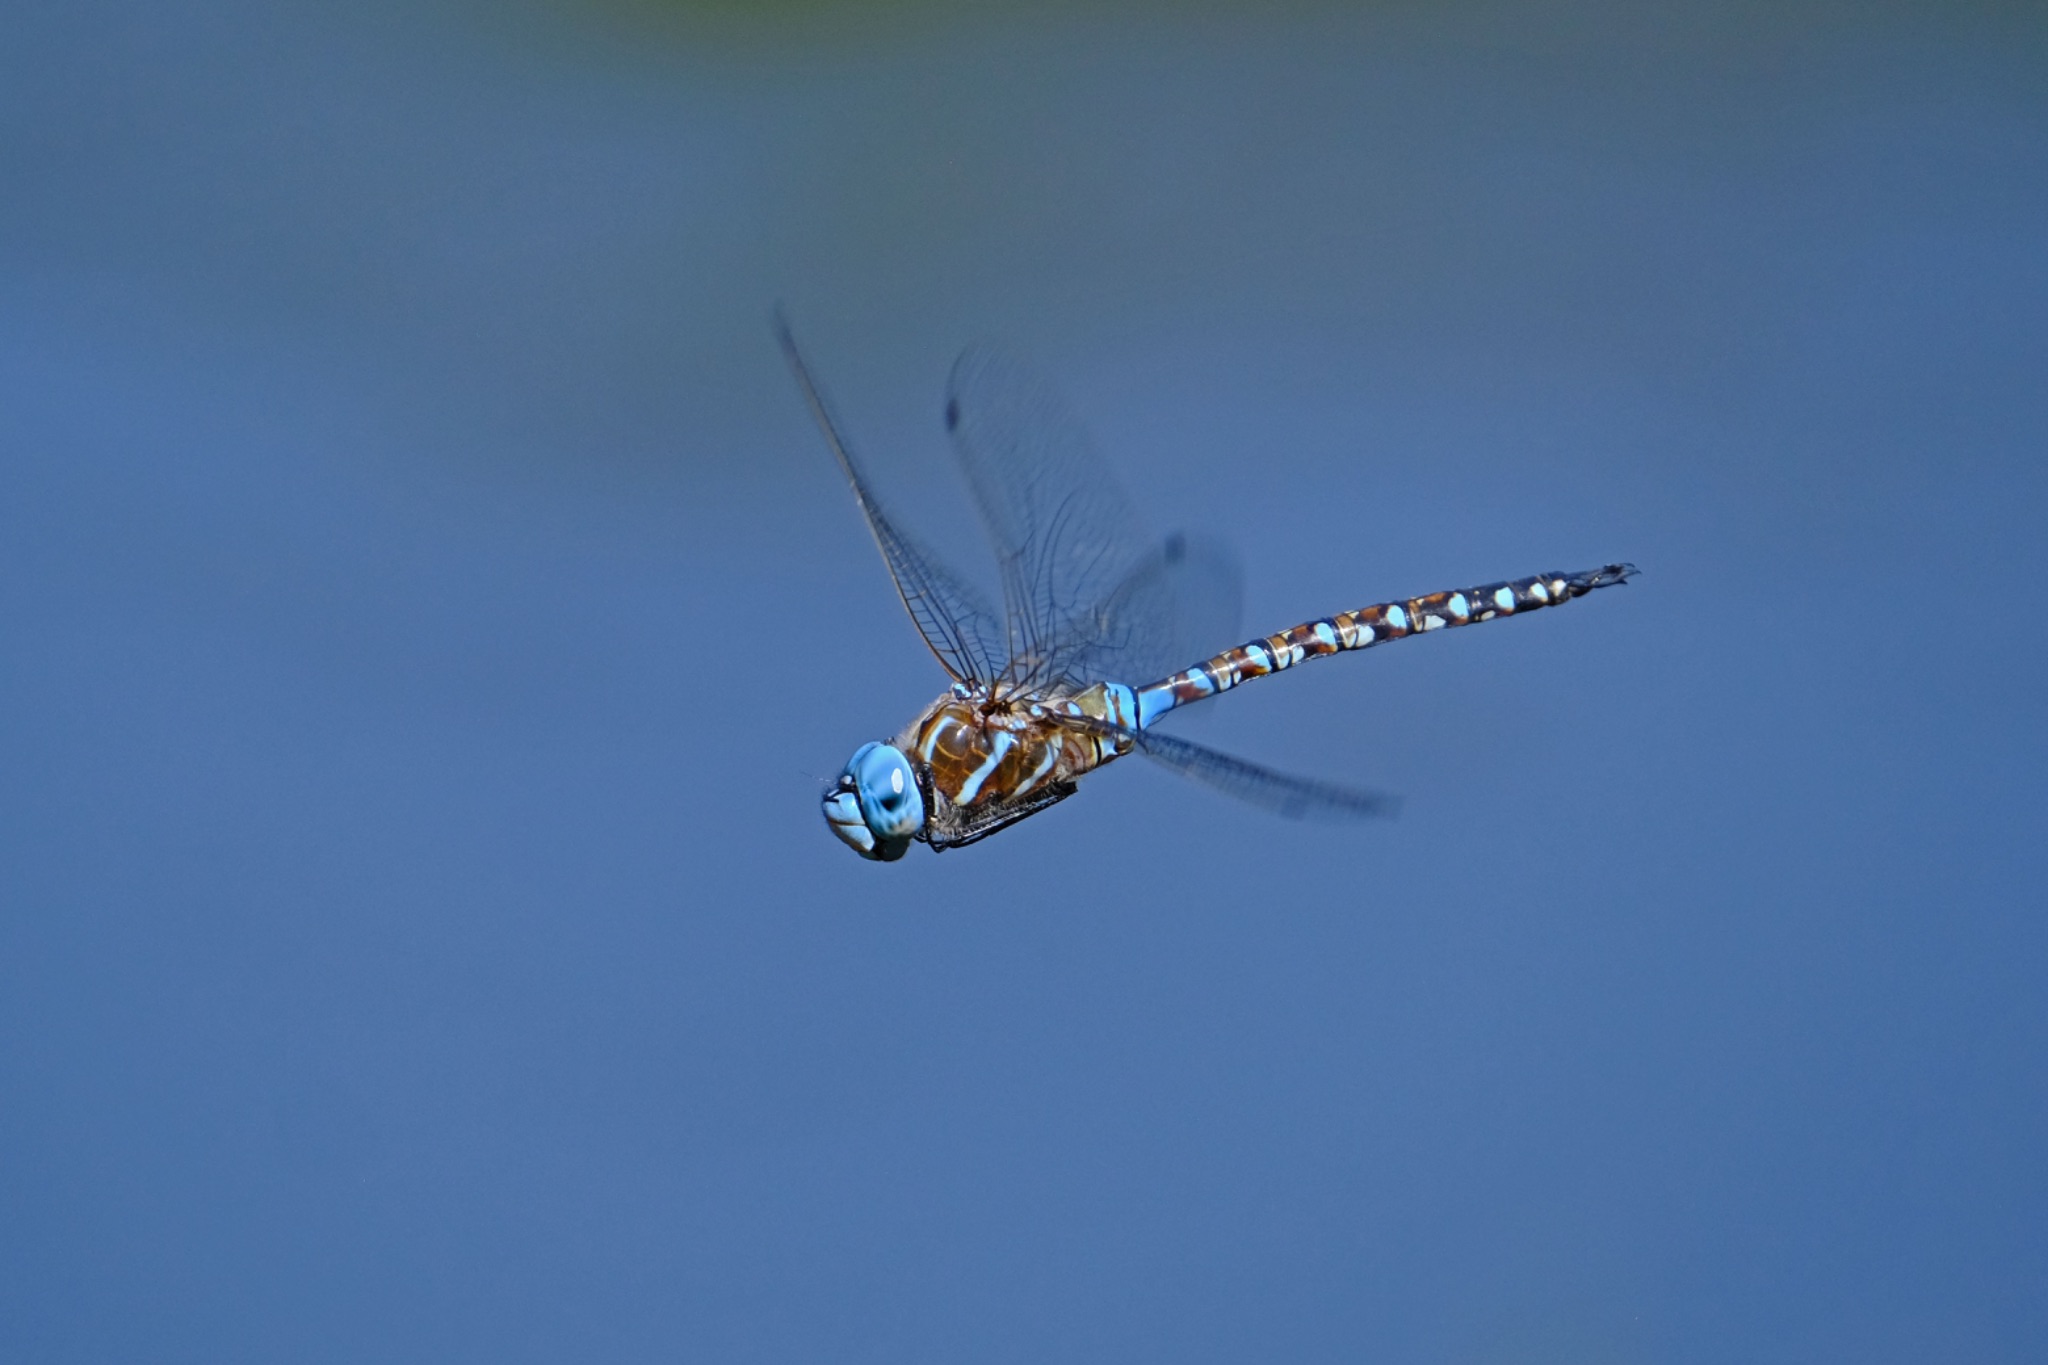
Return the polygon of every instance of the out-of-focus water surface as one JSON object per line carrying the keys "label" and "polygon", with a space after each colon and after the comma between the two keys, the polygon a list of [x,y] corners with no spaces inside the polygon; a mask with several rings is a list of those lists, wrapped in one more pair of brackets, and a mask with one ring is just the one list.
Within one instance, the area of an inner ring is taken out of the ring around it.
{"label": "out-of-focus water surface", "polygon": [[[20,1361],[2026,1361],[2048,1349],[2042,630],[2048,351],[2048,26],[2021,7],[1159,6],[1015,16],[945,9],[264,4],[14,6],[0,73],[0,1357]],[[1159,524],[1229,533],[1246,560],[1251,628],[1489,578],[1635,559],[1644,577],[1564,611],[1322,664],[1231,696],[1194,734],[1277,765],[1402,792],[1398,825],[1290,825],[1130,763],[987,846],[880,868],[850,857],[817,819],[817,781],[940,689],[770,340],[781,299],[881,477],[956,555],[973,551],[937,423],[944,368],[963,342],[995,335],[1037,357]]]}

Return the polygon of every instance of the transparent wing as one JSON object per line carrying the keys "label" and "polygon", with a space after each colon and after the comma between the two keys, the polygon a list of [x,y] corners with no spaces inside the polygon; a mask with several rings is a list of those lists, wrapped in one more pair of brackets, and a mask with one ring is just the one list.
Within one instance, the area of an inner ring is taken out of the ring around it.
{"label": "transparent wing", "polygon": [[1234,797],[1289,818],[1392,818],[1398,814],[1400,799],[1389,794],[1288,775],[1181,738],[1149,730],[1134,730],[1086,717],[1057,716],[1058,724],[1129,742],[1140,753],[1179,774],[1204,783]]}
{"label": "transparent wing", "polygon": [[912,621],[942,666],[957,681],[990,685],[1004,673],[1008,658],[1001,625],[982,595],[949,570],[935,556],[900,531],[886,515],[833,418],[819,386],[815,383],[785,320],[778,314],[775,319],[776,332],[787,360],[826,439],[845,474]]}
{"label": "transparent wing", "polygon": [[1219,540],[1174,533],[1152,549],[1097,612],[1100,627],[1090,643],[1076,643],[1069,651],[1073,664],[1067,674],[1079,681],[1150,679],[1173,673],[1239,639],[1242,605],[1242,576],[1236,556]]}
{"label": "transparent wing", "polygon": [[1020,361],[992,348],[975,347],[960,356],[950,379],[945,421],[998,561],[1004,599],[1010,682],[1023,686],[1156,676],[1173,670],[1232,635],[1239,595],[1235,561],[1212,543],[1153,538],[1125,493],[1047,384]]}
{"label": "transparent wing", "polygon": [[1229,795],[1291,818],[1392,818],[1398,814],[1400,799],[1388,794],[1284,774],[1174,736],[1145,731],[1138,747],[1140,753],[1177,773],[1209,785]]}

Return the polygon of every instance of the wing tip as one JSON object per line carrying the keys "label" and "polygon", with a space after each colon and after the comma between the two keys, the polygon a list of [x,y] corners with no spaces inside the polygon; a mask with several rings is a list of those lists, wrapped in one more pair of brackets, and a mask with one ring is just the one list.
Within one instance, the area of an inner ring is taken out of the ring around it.
{"label": "wing tip", "polygon": [[1339,789],[1321,795],[1320,799],[1301,798],[1278,807],[1278,813],[1283,819],[1328,821],[1358,819],[1399,820],[1403,798],[1393,794]]}

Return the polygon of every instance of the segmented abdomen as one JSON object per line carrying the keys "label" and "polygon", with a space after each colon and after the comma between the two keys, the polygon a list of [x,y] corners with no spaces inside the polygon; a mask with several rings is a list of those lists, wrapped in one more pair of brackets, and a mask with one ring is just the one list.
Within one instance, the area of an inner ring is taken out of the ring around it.
{"label": "segmented abdomen", "polygon": [[1136,692],[1141,726],[1165,711],[1228,690],[1244,680],[1280,671],[1304,660],[1362,648],[1444,627],[1459,626],[1562,603],[1598,588],[1620,583],[1636,572],[1632,565],[1618,564],[1576,574],[1548,574],[1376,605],[1303,624],[1225,652]]}

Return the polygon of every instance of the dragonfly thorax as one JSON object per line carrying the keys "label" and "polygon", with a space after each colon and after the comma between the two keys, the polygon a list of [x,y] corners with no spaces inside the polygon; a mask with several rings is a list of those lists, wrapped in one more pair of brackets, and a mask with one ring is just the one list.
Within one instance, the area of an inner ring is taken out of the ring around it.
{"label": "dragonfly thorax", "polygon": [[957,685],[924,712],[898,743],[921,768],[934,798],[935,813],[1026,800],[1069,782],[1123,752],[1125,747],[1061,720],[1078,716],[1127,726],[1135,722],[1130,689],[1119,684],[1098,684],[1085,690],[1024,693]]}

